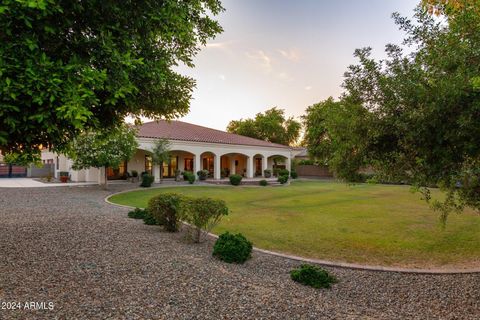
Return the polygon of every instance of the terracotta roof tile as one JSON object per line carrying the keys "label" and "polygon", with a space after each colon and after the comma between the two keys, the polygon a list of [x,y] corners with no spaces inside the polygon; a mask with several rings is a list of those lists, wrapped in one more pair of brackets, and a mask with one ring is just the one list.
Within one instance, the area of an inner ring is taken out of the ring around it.
{"label": "terracotta roof tile", "polygon": [[169,121],[161,120],[159,121],[147,122],[140,126],[138,134],[139,137],[148,138],[163,138],[171,140],[175,140],[212,143],[242,145],[266,147],[284,148],[288,149],[290,147],[252,138],[226,132],[180,121]]}

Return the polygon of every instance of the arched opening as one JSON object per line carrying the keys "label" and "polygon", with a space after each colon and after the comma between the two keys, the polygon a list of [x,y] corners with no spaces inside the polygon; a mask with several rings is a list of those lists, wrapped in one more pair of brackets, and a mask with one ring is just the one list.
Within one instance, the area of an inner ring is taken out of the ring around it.
{"label": "arched opening", "polygon": [[259,177],[264,176],[264,170],[268,169],[267,168],[267,161],[265,157],[261,154],[255,154],[253,158],[253,167],[254,177]]}
{"label": "arched opening", "polygon": [[200,156],[200,169],[198,170],[206,170],[210,173],[208,173],[208,178],[214,178],[215,176],[215,171],[218,170],[215,165],[216,155],[212,152],[206,151],[208,152],[203,152]]}
{"label": "arched opening", "polygon": [[231,175],[236,174],[241,175],[245,177],[247,176],[248,160],[249,156],[239,153],[228,153],[230,154],[225,154],[221,156],[221,178],[226,178]]}
{"label": "arched opening", "polygon": [[282,155],[272,155],[268,157],[267,164],[268,169],[272,171],[273,176],[277,176],[277,172],[282,169],[286,169],[290,171],[291,170],[290,165],[290,159]]}

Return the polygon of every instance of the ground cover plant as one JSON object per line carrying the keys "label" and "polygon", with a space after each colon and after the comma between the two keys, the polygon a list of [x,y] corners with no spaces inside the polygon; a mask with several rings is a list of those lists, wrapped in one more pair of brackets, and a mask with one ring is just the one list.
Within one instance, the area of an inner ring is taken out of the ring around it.
{"label": "ground cover plant", "polygon": [[240,233],[236,234],[232,234],[227,231],[219,236],[217,240],[214,245],[213,251],[213,255],[223,261],[230,263],[243,263],[251,257],[252,243],[248,241],[246,237]]}
{"label": "ground cover plant", "polygon": [[320,267],[313,265],[306,264],[302,264],[299,268],[295,269],[290,272],[291,279],[304,285],[310,286],[318,289],[321,288],[330,288],[332,284],[336,283],[337,279],[327,271]]}

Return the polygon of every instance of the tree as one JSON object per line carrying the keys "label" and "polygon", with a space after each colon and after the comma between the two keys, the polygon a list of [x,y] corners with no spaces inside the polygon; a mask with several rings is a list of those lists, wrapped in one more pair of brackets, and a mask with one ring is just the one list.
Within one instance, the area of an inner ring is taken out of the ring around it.
{"label": "tree", "polygon": [[19,153],[23,155],[17,159],[27,162],[39,157],[39,146],[54,148],[60,151],[81,132],[110,128],[121,125],[126,116],[170,119],[187,113],[195,80],[175,72],[176,65],[183,64],[193,68],[192,60],[206,41],[222,31],[221,25],[211,18],[224,10],[219,0],[176,1],[172,0],[114,1],[3,0],[0,5],[0,107],[0,150],[4,153]]}
{"label": "tree", "polygon": [[78,136],[70,145],[68,149],[68,155],[73,161],[72,168],[76,170],[87,169],[93,167],[98,169],[105,168],[105,180],[104,189],[107,189],[107,167],[118,168],[121,163],[132,158],[135,153],[138,146],[136,139],[136,130],[126,125],[121,126],[107,131],[92,131],[86,132]]}
{"label": "tree", "polygon": [[[447,193],[444,200],[432,202],[433,207],[440,210],[443,221],[451,210],[461,210],[466,206],[480,210],[480,107],[480,16],[473,11],[465,10],[458,11],[457,16],[446,23],[432,18],[429,13],[419,7],[416,11],[416,24],[394,13],[394,20],[407,35],[404,43],[412,47],[412,53],[405,54],[400,46],[386,45],[387,59],[378,62],[371,57],[371,48],[356,50],[355,55],[359,60],[359,64],[350,66],[345,75],[344,87],[346,91],[339,101],[341,105],[348,106],[349,110],[364,109],[352,123],[347,114],[339,116],[335,111],[330,117],[327,112],[320,114],[331,119],[319,122],[322,126],[313,129],[306,125],[307,136],[314,130],[322,131],[322,127],[329,129],[329,133],[341,138],[339,144],[331,144],[334,155],[341,154],[346,145],[363,159],[348,158],[335,169],[341,178],[351,180],[353,170],[365,165],[372,166],[381,178],[410,183],[419,188],[427,200],[431,200],[428,186],[438,186]],[[350,122],[352,126],[347,133],[342,134],[338,131],[332,131],[332,123],[339,125]],[[305,142],[314,152],[320,140],[309,139]],[[307,118],[312,118],[316,108],[307,113]]]}
{"label": "tree", "polygon": [[262,113],[257,113],[254,119],[243,119],[231,121],[227,127],[227,131],[233,133],[284,145],[290,145],[297,141],[300,135],[301,123],[295,120],[293,117],[285,118],[285,113],[283,109],[278,109],[274,107]]}
{"label": "tree", "polygon": [[170,159],[170,147],[171,145],[169,141],[165,139],[159,139],[154,142],[154,146],[152,150],[152,163],[156,164],[160,166],[160,180],[162,183],[163,177],[163,164],[164,162],[168,162]]}

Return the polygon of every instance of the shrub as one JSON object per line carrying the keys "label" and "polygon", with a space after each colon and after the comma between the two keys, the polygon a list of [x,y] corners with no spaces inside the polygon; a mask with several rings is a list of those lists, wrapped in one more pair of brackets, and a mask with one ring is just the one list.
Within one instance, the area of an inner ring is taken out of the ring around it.
{"label": "shrub", "polygon": [[306,285],[316,288],[330,288],[332,284],[337,282],[337,279],[327,271],[322,268],[313,265],[303,264],[298,268],[291,271],[290,273],[292,280],[300,283]]}
{"label": "shrub", "polygon": [[290,173],[291,178],[293,179],[297,179],[298,177],[298,173],[294,170],[293,169]]}
{"label": "shrub", "polygon": [[161,225],[161,223],[154,218],[148,211],[149,210],[145,210],[143,220],[146,225]]}
{"label": "shrub", "polygon": [[224,201],[210,198],[191,198],[189,199],[184,199],[184,204],[183,206],[184,212],[183,216],[185,221],[191,224],[190,232],[193,240],[198,243],[204,238],[207,233],[211,231],[214,226],[220,221],[223,216],[228,215],[228,209]]}
{"label": "shrub", "polygon": [[230,183],[235,186],[238,186],[241,182],[243,177],[240,175],[236,174],[229,176]]}
{"label": "shrub", "polygon": [[138,172],[136,170],[132,170],[131,172],[131,176],[134,177],[138,177]]}
{"label": "shrub", "polygon": [[274,168],[272,172],[273,172],[273,176],[276,177],[277,177],[280,170],[281,169],[275,168]]}
{"label": "shrub", "polygon": [[188,181],[188,175],[190,174],[194,174],[190,171],[184,171],[182,172],[183,178],[185,181]]}
{"label": "shrub", "polygon": [[265,179],[259,181],[260,186],[267,186],[268,184],[267,180],[263,180]]}
{"label": "shrub", "polygon": [[183,177],[186,177],[186,180],[190,183],[188,184],[193,184],[195,182],[196,178],[196,177],[193,173],[189,172]]}
{"label": "shrub", "polygon": [[147,173],[142,175],[142,181],[140,185],[142,187],[151,187],[152,184],[154,180],[154,177],[151,175]]}
{"label": "shrub", "polygon": [[144,209],[136,208],[135,209],[127,213],[129,218],[138,219],[142,219],[146,216],[144,215],[148,212]]}
{"label": "shrub", "polygon": [[199,178],[199,180],[206,180],[207,176],[208,178],[209,172],[208,170],[200,170],[196,172],[198,173],[197,174]]}
{"label": "shrub", "polygon": [[178,231],[181,224],[180,221],[182,217],[183,209],[183,202],[185,197],[179,194],[173,193],[163,193],[150,199],[148,205],[148,211],[155,219],[159,224],[164,225],[165,229],[170,232],[174,232]]}
{"label": "shrub", "polygon": [[270,178],[272,174],[272,171],[268,169],[264,170],[264,177],[266,178]]}
{"label": "shrub", "polygon": [[277,181],[281,183],[282,184],[284,184],[288,182],[289,177],[286,175],[282,175],[278,177]]}
{"label": "shrub", "polygon": [[278,176],[289,176],[290,174],[289,170],[285,169],[280,169],[278,172]]}
{"label": "shrub", "polygon": [[223,261],[230,263],[242,263],[251,257],[252,243],[245,238],[241,233],[235,234],[231,234],[228,232],[221,234],[215,243],[213,250],[213,255]]}

